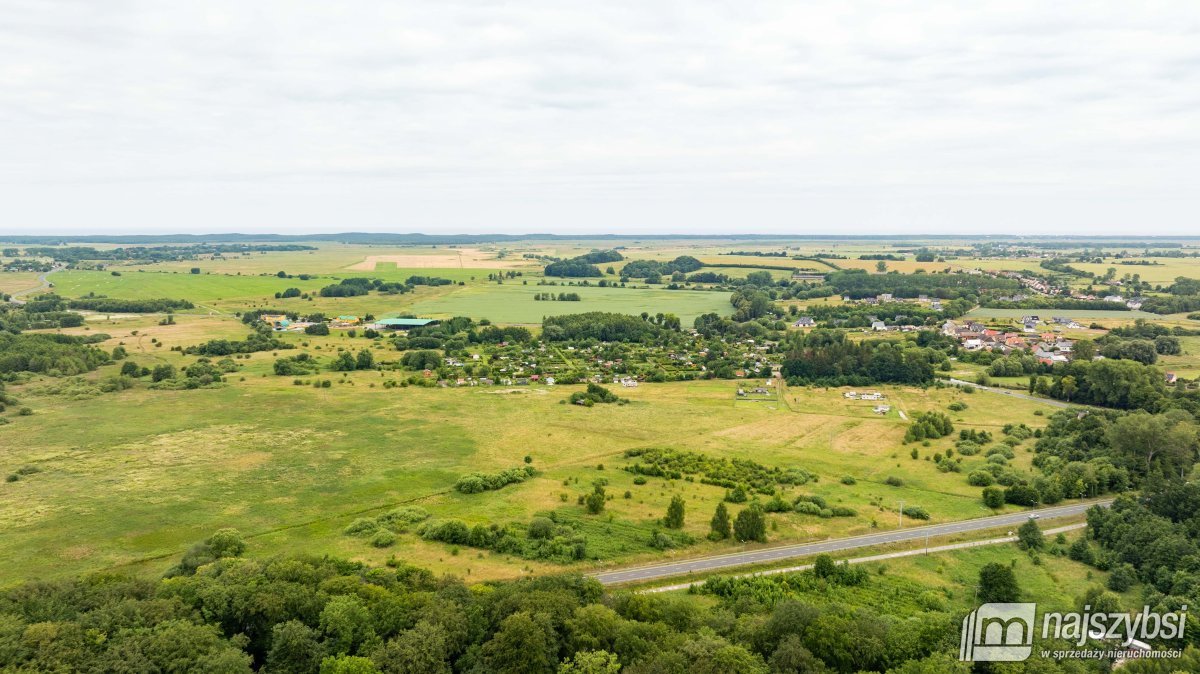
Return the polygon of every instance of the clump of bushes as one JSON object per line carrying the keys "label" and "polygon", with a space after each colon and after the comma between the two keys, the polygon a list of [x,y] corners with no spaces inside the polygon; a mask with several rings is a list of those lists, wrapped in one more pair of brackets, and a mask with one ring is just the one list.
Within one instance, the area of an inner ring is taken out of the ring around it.
{"label": "clump of bushes", "polygon": [[607,389],[595,383],[588,383],[586,391],[577,391],[571,394],[568,399],[569,403],[587,407],[591,407],[599,403],[610,403],[627,402],[622,400],[618,396]]}
{"label": "clump of bushes", "polygon": [[500,489],[510,484],[523,482],[536,474],[535,469],[531,466],[528,465],[505,470],[495,473],[473,473],[459,477],[453,488],[461,493],[471,494]]}
{"label": "clump of bushes", "polygon": [[948,435],[953,432],[953,424],[949,417],[941,412],[933,411],[914,415],[913,422],[906,431],[905,442],[921,441],[927,439],[937,439]]}

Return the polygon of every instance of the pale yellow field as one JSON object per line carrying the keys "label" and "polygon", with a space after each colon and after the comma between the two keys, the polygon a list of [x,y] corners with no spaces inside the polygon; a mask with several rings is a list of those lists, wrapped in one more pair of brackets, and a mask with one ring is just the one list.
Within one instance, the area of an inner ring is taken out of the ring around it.
{"label": "pale yellow field", "polygon": [[390,264],[398,268],[454,268],[491,269],[502,268],[506,269],[529,267],[529,263],[518,258],[506,259],[497,259],[495,253],[490,253],[475,249],[456,249],[443,252],[429,250],[426,254],[368,255],[361,261],[346,267],[349,271],[375,271],[379,263]]}

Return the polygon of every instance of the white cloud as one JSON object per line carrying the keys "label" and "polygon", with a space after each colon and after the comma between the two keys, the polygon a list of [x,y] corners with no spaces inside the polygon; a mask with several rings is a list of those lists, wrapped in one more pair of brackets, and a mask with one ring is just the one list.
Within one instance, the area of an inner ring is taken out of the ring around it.
{"label": "white cloud", "polygon": [[418,3],[269,1],[184,3],[0,0],[0,231],[269,231],[848,232],[1024,232],[1193,233],[1200,199],[1200,10],[1194,3],[886,2],[647,2],[453,1]]}

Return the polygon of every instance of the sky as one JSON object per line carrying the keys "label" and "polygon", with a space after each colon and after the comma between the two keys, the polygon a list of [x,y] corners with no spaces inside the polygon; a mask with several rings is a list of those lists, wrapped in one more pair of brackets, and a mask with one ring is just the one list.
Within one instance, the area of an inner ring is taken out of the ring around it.
{"label": "sky", "polygon": [[1108,1],[811,2],[451,0],[394,2],[281,0],[178,2],[119,0],[0,0],[0,234],[281,232],[848,234],[898,233],[1171,235],[1200,233],[1200,2]]}

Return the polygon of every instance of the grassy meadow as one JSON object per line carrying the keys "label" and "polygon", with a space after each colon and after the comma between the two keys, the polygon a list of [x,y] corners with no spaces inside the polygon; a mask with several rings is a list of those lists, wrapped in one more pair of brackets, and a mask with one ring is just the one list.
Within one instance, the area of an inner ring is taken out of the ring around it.
{"label": "grassy meadow", "polygon": [[[401,503],[421,504],[436,517],[455,517],[471,523],[524,521],[551,510],[585,525],[600,565],[660,556],[643,546],[673,494],[683,494],[689,510],[685,530],[701,541],[723,488],[655,478],[636,486],[621,453],[630,448],[666,447],[813,471],[820,480],[788,491],[791,496],[812,493],[859,511],[856,517],[828,520],[791,513],[771,516],[773,542],[853,534],[892,526],[899,500],[926,507],[935,522],[989,514],[963,474],[946,476],[924,459],[950,440],[935,441],[914,461],[900,444],[906,423],[900,416],[966,399],[969,408],[954,415],[956,426],[992,429],[1012,420],[1038,425],[1037,402],[1003,400],[949,390],[884,387],[892,414],[877,416],[866,403],[846,404],[839,389],[788,389],[773,404],[736,401],[736,381],[711,381],[648,385],[620,391],[630,405],[587,408],[560,404],[575,387],[530,387],[517,390],[382,388],[385,372],[322,373],[332,387],[299,386],[270,372],[274,354],[258,353],[236,361],[243,367],[218,388],[178,391],[138,389],[98,395],[50,379],[11,388],[35,413],[0,428],[5,473],[33,465],[41,471],[0,487],[0,523],[10,544],[0,567],[0,581],[130,565],[160,571],[192,542],[223,526],[236,526],[250,537],[256,554],[295,551],[331,553],[379,563],[394,554],[443,572],[470,573],[474,578],[507,577],[546,565],[492,553],[425,542],[410,534],[382,551],[339,532],[357,516],[381,514]],[[175,325],[157,325],[157,317],[123,317],[66,331],[111,334],[104,346],[124,345],[138,365],[183,364],[192,360],[170,349],[214,337],[237,338],[247,330],[230,315],[178,315]],[[451,490],[461,474],[515,468],[527,453],[540,473],[536,478],[498,491],[466,495]],[[358,349],[372,342],[338,333],[323,338],[285,335],[319,357],[342,347]],[[598,478],[606,478],[612,499],[602,518],[585,516],[575,500]],[[687,553],[725,551],[732,546],[702,542]],[[891,474],[904,477],[901,488],[882,484]],[[394,360],[398,353],[378,348],[376,360]],[[1028,467],[1028,455],[1018,447],[1017,467]],[[117,366],[105,366],[91,378],[111,374]]]}
{"label": "grassy meadow", "polygon": [[[902,442],[911,415],[932,409],[950,413],[956,427],[999,431],[1007,422],[1039,427],[1055,408],[1037,402],[941,388],[878,387],[891,411],[876,415],[873,402],[848,401],[844,389],[782,387],[762,401],[737,400],[735,380],[648,384],[618,391],[630,404],[584,408],[562,403],[578,387],[466,388],[383,387],[384,380],[412,374],[370,371],[319,374],[331,387],[298,386],[271,371],[276,354],[267,352],[236,359],[241,368],[218,387],[177,391],[145,388],[100,394],[90,383],[116,373],[114,364],[76,380],[36,378],[8,389],[35,412],[0,427],[0,471],[8,475],[27,465],[40,470],[0,485],[1,586],[25,579],[120,567],[160,573],[193,543],[222,527],[238,527],[257,556],[288,552],[332,554],[380,564],[394,555],[416,564],[477,579],[512,577],[553,567],[502,554],[423,541],[410,532],[382,550],[341,531],[357,517],[379,515],[402,504],[420,505],[434,516],[476,523],[526,522],[539,513],[553,512],[588,534],[592,559],[577,569],[733,550],[733,544],[707,542],[708,522],[726,490],[695,481],[654,478],[639,486],[625,470],[627,449],[660,447],[806,469],[819,479],[784,490],[786,499],[810,493],[858,511],[856,516],[827,519],[793,513],[769,515],[772,543],[852,535],[896,526],[898,504],[922,506],[936,523],[991,514],[965,477],[984,457],[964,457],[962,473],[940,473],[931,458],[953,447],[952,437],[909,446]],[[619,243],[609,242],[525,242],[464,248],[321,245],[320,250],[239,255],[216,259],[57,272],[50,277],[59,295],[189,299],[198,306],[162,326],[160,316],[89,316],[86,326],[62,331],[74,334],[107,333],[106,349],[121,345],[140,366],[195,362],[174,350],[215,338],[240,339],[250,332],[233,313],[266,307],[306,313],[485,317],[496,323],[538,324],[545,315],[596,311],[674,313],[688,326],[699,313],[731,313],[727,292],[539,285],[541,266],[523,255],[568,256]],[[630,259],[697,257],[722,273],[745,275],[759,265],[820,266],[812,261],[723,255],[731,250],[787,250],[792,255],[851,255],[894,250],[881,244],[678,241],[660,244],[630,240],[622,252]],[[445,277],[457,283],[398,295],[276,300],[274,294],[292,286],[311,293],[341,278],[361,276],[399,282],[414,274]],[[528,454],[538,476],[496,491],[465,495],[451,489],[459,475],[519,467]],[[646,544],[676,493],[686,500],[685,530],[697,544],[675,551],[652,551]],[[327,337],[280,336],[327,362],[339,348],[374,348],[376,361],[396,361],[399,352],[339,331]],[[1200,338],[1184,338],[1185,355],[1162,359],[1183,377],[1200,375]],[[587,516],[576,500],[603,477],[612,496],[602,516]],[[913,578],[936,585],[936,575],[967,573],[912,559],[889,567],[911,566]],[[1149,314],[1138,312],[1053,312],[1116,324]],[[36,285],[36,273],[0,273],[0,291]],[[534,301],[539,292],[577,292],[580,302]],[[941,269],[946,263],[887,262],[889,270]],[[1031,472],[1029,442],[1016,448],[1015,468]],[[842,267],[874,269],[875,261],[833,260]],[[501,284],[486,281],[489,272],[521,273]],[[985,309],[978,315],[1003,318],[1027,313]],[[280,271],[317,275],[309,280],[276,278]],[[1056,559],[1035,573],[1066,573]],[[793,302],[799,306],[840,301],[837,297]],[[961,412],[947,412],[955,400],[968,404]]]}

